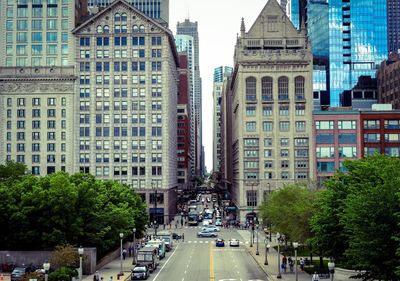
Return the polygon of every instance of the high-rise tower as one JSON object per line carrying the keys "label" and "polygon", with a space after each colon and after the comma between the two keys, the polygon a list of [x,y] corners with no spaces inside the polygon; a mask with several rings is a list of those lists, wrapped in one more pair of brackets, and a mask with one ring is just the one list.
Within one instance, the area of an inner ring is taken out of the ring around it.
{"label": "high-rise tower", "polygon": [[196,175],[204,175],[204,168],[202,164],[202,89],[200,73],[199,58],[199,47],[198,22],[192,22],[187,19],[181,23],[177,22],[177,35],[188,35],[193,37],[193,51],[194,55],[193,68],[194,76],[193,74],[194,82],[193,80],[194,94],[194,101],[195,131],[195,157],[196,161],[195,170]]}
{"label": "high-rise tower", "polygon": [[388,33],[388,45],[389,53],[392,52],[399,52],[400,50],[400,1],[396,0],[387,0],[387,11]]}

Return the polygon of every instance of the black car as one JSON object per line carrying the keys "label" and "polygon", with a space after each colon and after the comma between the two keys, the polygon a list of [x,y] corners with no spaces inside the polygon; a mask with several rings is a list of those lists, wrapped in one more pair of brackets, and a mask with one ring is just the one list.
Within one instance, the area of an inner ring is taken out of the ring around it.
{"label": "black car", "polygon": [[16,267],[12,272],[10,277],[11,281],[15,281],[21,279],[28,271],[26,267]]}
{"label": "black car", "polygon": [[149,268],[145,265],[137,265],[132,271],[131,276],[131,280],[147,280],[147,279],[149,276]]}
{"label": "black car", "polygon": [[178,240],[176,239],[181,239],[181,235],[176,234],[178,233],[173,233],[172,235],[173,239]]}

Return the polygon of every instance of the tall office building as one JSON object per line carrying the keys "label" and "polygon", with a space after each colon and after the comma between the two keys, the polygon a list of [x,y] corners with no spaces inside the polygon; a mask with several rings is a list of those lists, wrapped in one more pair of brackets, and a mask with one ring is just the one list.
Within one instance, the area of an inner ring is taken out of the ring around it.
{"label": "tall office building", "polygon": [[221,66],[214,69],[213,95],[213,99],[214,103],[213,106],[213,172],[221,172],[221,121],[222,123],[221,116],[221,104],[222,100],[221,100],[223,88],[223,83],[227,76],[231,75],[233,70],[232,67],[225,66]]}
{"label": "tall office building", "polygon": [[74,29],[81,10],[80,1],[60,0],[5,0],[0,2],[0,33],[3,35],[0,41],[0,66],[5,66],[9,67],[18,66],[22,67],[31,66],[66,66],[74,64],[74,39],[70,31]]}
{"label": "tall office building", "polygon": [[202,87],[200,74],[199,55],[199,47],[198,22],[192,22],[187,19],[181,23],[177,22],[177,35],[188,35],[193,37],[194,51],[194,59],[193,63],[194,79],[193,83],[194,87],[194,105],[195,103],[194,112],[195,120],[196,124],[195,128],[195,157],[196,161],[195,170],[196,175],[204,175],[204,169],[202,152],[203,148],[202,141]]}
{"label": "tall office building", "polygon": [[388,42],[389,53],[392,52],[400,52],[400,1],[396,0],[387,0],[387,10]]}
{"label": "tall office building", "polygon": [[231,110],[232,122],[231,130],[232,140],[232,198],[239,210],[238,214],[241,221],[254,219],[258,206],[267,198],[269,191],[279,189],[286,184],[301,182],[309,183],[313,178],[312,123],[312,55],[309,47],[305,30],[297,31],[276,0],[269,0],[250,30],[246,32],[244,21],[242,21],[241,32],[235,47],[234,68],[231,85],[231,107],[225,110]]}
{"label": "tall office building", "polygon": [[190,117],[190,137],[189,150],[190,158],[189,156],[190,166],[190,174],[195,176],[196,158],[196,142],[195,138],[196,134],[196,125],[195,110],[194,87],[194,59],[194,40],[192,36],[188,35],[175,35],[175,41],[178,52],[186,53],[187,57],[189,86],[188,93],[189,97]]}
{"label": "tall office building", "polygon": [[[142,12],[147,16],[153,19],[160,20],[160,19],[164,21],[168,24],[169,22],[169,0],[126,0],[128,2]],[[114,0],[88,0],[88,8],[93,11],[93,9],[105,7],[111,4]]]}
{"label": "tall office building", "polygon": [[386,0],[365,0],[353,1],[329,0],[329,50],[330,106],[339,106],[341,102],[341,96],[344,90],[349,90],[357,83],[359,76],[363,75],[375,77],[376,68],[387,56],[388,49],[387,30],[387,4]]}
{"label": "tall office building", "polygon": [[178,57],[172,32],[168,29],[146,16],[124,0],[117,0],[83,23],[73,31],[76,38],[77,51],[75,60],[79,83],[76,94],[77,99],[76,106],[79,110],[76,120],[77,150],[76,165],[81,172],[94,174],[97,178],[118,180],[132,186],[142,197],[149,207],[151,221],[156,220],[161,224],[170,220],[175,213],[177,180],[177,105]]}

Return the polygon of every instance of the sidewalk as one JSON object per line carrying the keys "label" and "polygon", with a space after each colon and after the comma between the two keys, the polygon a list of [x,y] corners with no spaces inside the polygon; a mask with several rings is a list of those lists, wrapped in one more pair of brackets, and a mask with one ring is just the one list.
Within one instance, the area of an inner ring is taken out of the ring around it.
{"label": "sidewalk", "polygon": [[[276,240],[274,236],[272,238],[272,242],[267,241],[271,246],[267,255],[268,265],[264,265],[265,259],[265,248],[266,246],[264,242],[266,238],[265,234],[260,232],[259,235],[259,255],[256,255],[257,245],[255,242],[252,248],[249,244],[245,244],[245,245],[249,253],[254,259],[260,268],[265,272],[268,277],[268,280],[295,280],[295,274],[290,272],[288,268],[286,273],[281,273],[282,278],[280,279],[277,278],[278,272],[278,253],[273,247],[277,245]],[[334,281],[339,281],[358,280],[356,279],[350,279],[350,276],[354,273],[335,269]],[[311,275],[301,271],[298,264],[298,281],[311,281]],[[238,230],[238,233],[243,237],[243,241],[250,241],[250,230]],[[280,255],[280,259],[282,259],[282,255]],[[255,240],[256,242],[256,235]]]}
{"label": "sidewalk", "polygon": [[[120,273],[121,267],[120,259],[118,258],[107,264],[105,266],[98,270],[97,274],[98,273],[101,278],[102,276],[104,281],[109,281],[111,276],[112,276],[114,281],[118,280],[118,276],[116,276]],[[127,256],[125,260],[123,260],[123,271],[124,275],[120,277],[119,281],[120,280],[125,280],[130,277],[131,269],[133,269],[134,265],[132,265],[133,257],[131,257]],[[90,275],[84,275],[83,277],[83,281],[93,281],[94,274]]]}

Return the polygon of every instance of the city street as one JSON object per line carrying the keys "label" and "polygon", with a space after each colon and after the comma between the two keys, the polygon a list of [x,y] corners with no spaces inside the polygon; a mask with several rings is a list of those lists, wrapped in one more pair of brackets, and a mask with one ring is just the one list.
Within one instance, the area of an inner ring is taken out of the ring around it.
{"label": "city street", "polygon": [[[253,259],[247,252],[244,244],[249,241],[242,241],[242,238],[235,229],[223,229],[218,233],[218,237],[225,239],[226,247],[217,248],[215,245],[215,238],[197,238],[196,234],[201,228],[201,226],[196,227],[172,228],[172,231],[179,234],[184,233],[185,237],[185,242],[176,243],[174,250],[169,253],[164,260],[162,260],[157,270],[153,272],[149,279],[152,281],[197,281],[213,280],[224,281],[233,280],[251,281],[266,280],[265,274],[258,266]],[[233,248],[229,247],[229,239],[234,238],[241,240],[241,246]]]}

